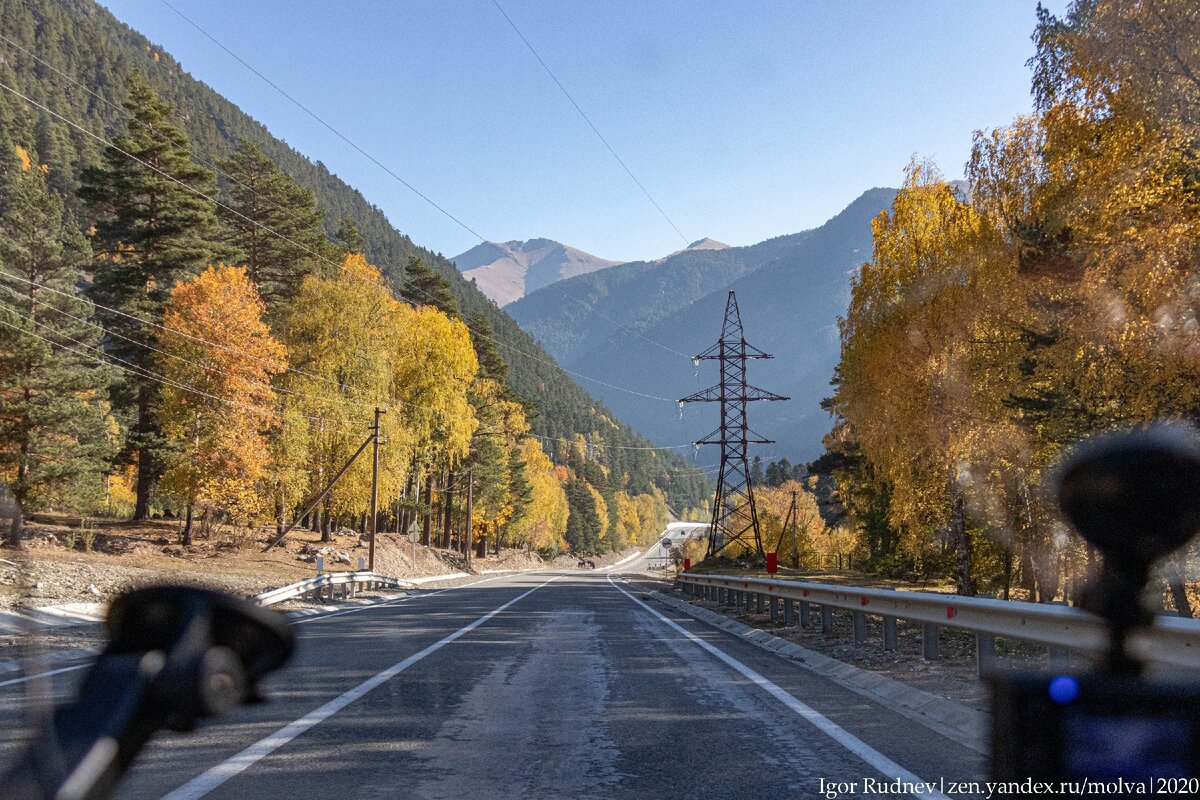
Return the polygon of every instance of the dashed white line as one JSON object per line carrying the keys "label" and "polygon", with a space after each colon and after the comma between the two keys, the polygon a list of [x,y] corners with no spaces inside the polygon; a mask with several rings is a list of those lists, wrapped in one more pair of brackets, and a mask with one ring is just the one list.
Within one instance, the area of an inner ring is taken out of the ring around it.
{"label": "dashed white line", "polygon": [[509,607],[562,576],[557,576],[532,588],[467,625],[377,674],[355,687],[241,751],[164,796],[163,800],[197,800],[299,736],[421,660],[478,627]]}

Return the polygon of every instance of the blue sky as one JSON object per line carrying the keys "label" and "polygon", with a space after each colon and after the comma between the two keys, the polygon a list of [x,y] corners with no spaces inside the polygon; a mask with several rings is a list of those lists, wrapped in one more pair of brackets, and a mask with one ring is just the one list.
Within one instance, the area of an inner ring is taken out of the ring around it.
{"label": "blue sky", "polygon": [[[499,0],[508,14],[688,240],[708,236],[736,246],[820,225],[870,186],[897,185],[910,156],[932,157],[949,177],[960,177],[974,129],[1000,126],[1030,109],[1028,58],[1032,53],[1035,0],[984,2],[559,2]],[[613,260],[654,258],[682,247],[682,242],[582,120],[490,1],[321,3],[316,0],[171,0],[182,12],[445,209],[491,241],[549,237]],[[306,156],[321,161],[386,212],[395,225],[423,245],[452,257],[479,242],[285,100],[157,0],[103,0],[114,14],[177,57],[186,70],[229,98]],[[1046,4],[1061,13],[1063,1]]]}

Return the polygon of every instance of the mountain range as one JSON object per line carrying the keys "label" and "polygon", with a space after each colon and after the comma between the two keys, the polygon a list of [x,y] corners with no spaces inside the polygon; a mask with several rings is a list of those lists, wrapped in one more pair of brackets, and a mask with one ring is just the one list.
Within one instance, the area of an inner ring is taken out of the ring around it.
{"label": "mountain range", "polygon": [[744,247],[686,250],[657,261],[627,263],[558,282],[552,291],[538,289],[505,309],[565,367],[615,385],[639,387],[640,396],[597,385],[596,393],[624,420],[662,446],[673,446],[695,440],[715,429],[719,422],[716,405],[687,406],[681,413],[673,401],[719,381],[711,361],[693,363],[690,356],[701,352],[719,338],[728,291],[736,292],[747,341],[775,356],[772,360],[750,361],[747,377],[752,384],[791,397],[787,402],[755,404],[749,413],[752,429],[777,443],[757,450],[766,458],[811,459],[819,455],[831,422],[819,404],[831,391],[829,384],[841,350],[836,320],[848,306],[851,274],[871,255],[871,220],[893,201],[895,189],[877,188],[867,191],[822,226]]}
{"label": "mountain range", "polygon": [[[607,260],[551,239],[540,238],[524,241],[510,241],[502,243],[484,242],[451,259],[463,276],[499,306],[504,307],[539,289],[561,280],[602,270],[625,262]],[[724,249],[729,246],[710,238],[703,238],[654,262],[661,263],[671,257],[687,251]]]}
{"label": "mountain range", "polygon": [[559,280],[585,274],[621,263],[601,258],[549,239],[540,238],[526,241],[512,241],[501,243],[485,242],[451,259],[466,279],[475,282],[477,288],[502,308],[529,293]]}

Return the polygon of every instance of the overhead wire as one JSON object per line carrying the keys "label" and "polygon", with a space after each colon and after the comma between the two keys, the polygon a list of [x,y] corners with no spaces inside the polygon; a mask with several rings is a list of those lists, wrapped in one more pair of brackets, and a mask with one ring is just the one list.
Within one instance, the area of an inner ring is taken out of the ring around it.
{"label": "overhead wire", "polygon": [[523,43],[568,100],[589,127],[659,213],[673,229],[686,246],[688,240],[673,221],[634,174],[608,141],[591,120],[574,98],[511,18],[497,0],[492,0],[494,5]]}
{"label": "overhead wire", "polygon": [[[0,32],[0,39],[26,56],[54,72],[75,87],[80,89],[100,102],[112,108],[128,122],[137,122],[142,124],[162,142],[167,142],[166,134],[128,111],[125,107],[107,98],[22,46]],[[257,198],[263,200],[288,216],[294,221],[303,222],[294,212],[245,183],[213,162],[205,159],[194,152],[189,151],[188,155],[199,163],[251,193]]]}
{"label": "overhead wire", "polygon": [[[190,364],[208,372],[219,373],[225,371],[220,367],[203,363],[168,351],[105,327],[99,322],[74,315],[36,298],[26,298],[10,287],[0,282],[0,287],[16,297],[29,300],[58,314],[150,351],[184,363]],[[290,390],[267,381],[247,377],[248,382],[268,387],[275,392],[291,396],[301,397],[307,400],[330,406],[340,405],[341,401],[324,396],[315,396]],[[163,328],[167,333],[184,333],[170,328]],[[240,350],[235,350],[238,355],[251,355]],[[276,362],[287,371],[286,362]],[[0,270],[0,275],[12,277],[9,273]],[[30,281],[32,285],[47,288],[40,284]],[[34,318],[24,317],[35,322]]]}
{"label": "overhead wire", "polygon": [[[184,13],[168,0],[160,0],[163,4],[201,34],[269,86],[302,111],[438,211],[457,224],[484,244],[496,245],[438,204],[384,164],[253,66]],[[690,359],[688,355],[647,337],[600,312],[590,305],[563,292],[564,296],[578,303],[594,313],[635,336],[676,355]],[[673,223],[615,153],[610,146],[609,149],[664,217],[674,227]],[[687,240],[676,227],[676,232],[687,245]],[[608,144],[593,126],[601,140]],[[612,389],[612,385],[600,383]],[[653,399],[666,399],[647,396]]]}
{"label": "overhead wire", "polygon": [[[214,197],[210,196],[112,143],[75,122],[0,81],[0,87],[85,134],[195,194],[208,200],[216,205],[321,260],[336,267],[340,265],[269,227],[245,215]],[[630,389],[612,384],[563,367],[555,362],[524,351],[496,337],[473,328],[464,322],[464,326],[479,336],[526,357],[561,370],[574,377],[585,380],[619,391],[646,398],[676,404],[675,400]],[[418,286],[410,284],[429,299],[437,300],[432,294]]]}
{"label": "overhead wire", "polygon": [[[74,347],[59,342],[1,319],[0,324],[23,334],[35,337],[57,347],[68,350],[100,364],[106,365],[151,381],[199,396],[206,397],[233,406],[253,411],[280,421],[285,421],[287,417],[268,407],[252,403],[247,403],[211,393],[193,386],[179,382],[106,352],[101,347],[76,340],[57,331],[37,320],[9,310],[13,315],[50,330],[58,337],[71,343]],[[295,416],[305,418],[320,424],[330,424],[334,427],[346,429],[347,422],[297,412]],[[102,357],[92,356],[79,350],[80,347],[99,352]]]}

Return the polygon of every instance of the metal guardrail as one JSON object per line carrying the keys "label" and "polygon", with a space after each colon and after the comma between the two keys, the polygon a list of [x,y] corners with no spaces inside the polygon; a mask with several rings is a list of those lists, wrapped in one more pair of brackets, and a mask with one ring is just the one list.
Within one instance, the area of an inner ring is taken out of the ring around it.
{"label": "metal guardrail", "polygon": [[[1099,654],[1108,640],[1105,624],[1100,617],[1073,607],[922,592],[912,592],[786,580],[680,573],[676,579],[686,593],[761,612],[768,603],[772,620],[781,613],[776,598],[782,599],[784,623],[792,623],[798,605],[801,626],[810,624],[811,604],[819,607],[823,630],[832,629],[832,609],[851,611],[855,642],[865,643],[865,617],[869,614],[883,617],[884,649],[896,650],[896,620],[922,623],[924,656],[932,660],[938,658],[937,633],[942,625],[976,634],[978,666],[982,673],[994,666],[994,637],[1034,642],[1050,647],[1051,664],[1062,663],[1067,652]],[[1159,615],[1150,628],[1131,637],[1130,650],[1153,664],[1200,669],[1200,620]]]}
{"label": "metal guardrail", "polygon": [[276,589],[271,590],[258,595],[254,598],[259,605],[268,606],[306,595],[313,594],[321,598],[327,592],[330,599],[334,598],[340,588],[342,598],[352,597],[358,589],[395,588],[411,588],[413,584],[399,579],[372,572],[354,572],[324,572],[310,578]]}

